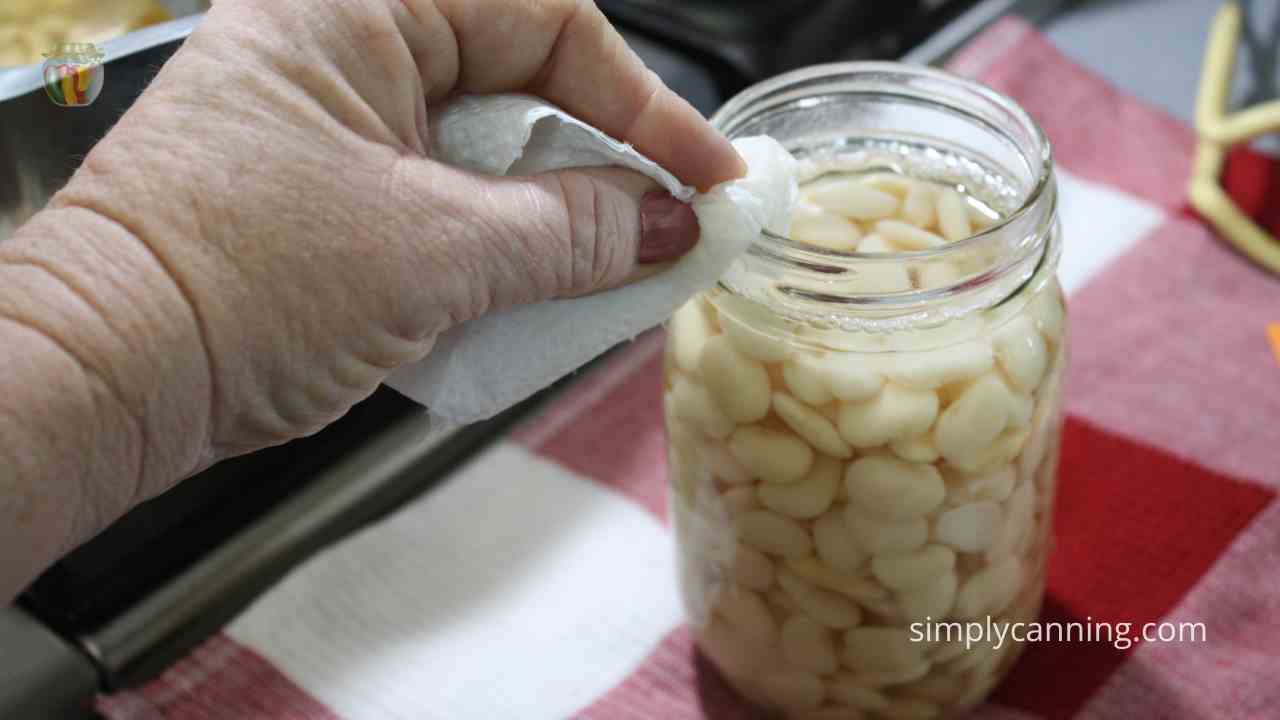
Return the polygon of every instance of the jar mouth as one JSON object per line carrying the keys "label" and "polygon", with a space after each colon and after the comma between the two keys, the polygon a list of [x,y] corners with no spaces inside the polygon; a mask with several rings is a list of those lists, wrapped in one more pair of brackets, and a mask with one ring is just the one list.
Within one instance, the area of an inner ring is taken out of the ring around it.
{"label": "jar mouth", "polygon": [[98,59],[105,57],[105,53],[94,43],[76,42],[63,42],[57,44],[53,50],[45,53],[43,53],[44,57],[73,56],[81,55],[95,57]]}
{"label": "jar mouth", "polygon": [[[825,315],[843,325],[867,326],[867,319],[832,318],[844,310],[921,315],[922,305],[971,296],[961,307],[940,310],[945,316],[999,303],[1028,284],[1046,260],[1056,263],[1059,248],[1049,248],[1057,218],[1051,146],[1042,128],[1010,98],[979,83],[937,69],[886,62],[855,62],[817,65],[785,73],[744,90],[724,104],[711,118],[711,123],[731,138],[760,133],[770,134],[794,151],[801,140],[840,134],[835,124],[846,113],[851,120],[846,129],[854,137],[921,136],[946,147],[952,139],[940,128],[936,136],[926,116],[937,120],[937,126],[980,140],[975,146],[952,144],[959,156],[982,158],[982,165],[1018,178],[1005,190],[1007,203],[993,223],[962,239],[937,248],[884,253],[835,250],[801,243],[786,237],[785,229],[770,229],[754,240],[741,264],[757,263],[751,269],[731,270],[720,283],[726,290],[772,305],[743,282],[752,271],[833,274],[889,264],[930,264],[982,253],[991,258],[989,264],[949,285],[892,292],[860,292],[816,293],[794,288],[792,293],[812,303],[826,303]],[[902,129],[894,112],[921,115],[905,122],[916,126]],[[825,114],[826,119],[810,123],[805,114]],[[875,126],[876,121],[889,118],[886,126]]]}
{"label": "jar mouth", "polygon": [[[1017,120],[1038,146],[1034,184],[1018,208],[1002,215],[996,223],[965,239],[950,243],[941,248],[893,253],[896,257],[926,258],[938,257],[950,251],[977,244],[978,239],[991,234],[1029,212],[1043,197],[1053,175],[1051,146],[1046,134],[1037,122],[1010,98],[982,84],[939,69],[881,61],[852,61],[814,65],[781,74],[743,90],[728,101],[712,115],[710,122],[732,139],[738,136],[735,132],[735,121],[754,104],[779,93],[794,90],[815,80],[820,81],[840,76],[861,75],[879,75],[885,77],[926,78],[961,89],[990,103]],[[798,243],[780,234],[766,233],[761,236],[765,243],[816,249],[819,254],[834,258],[865,259],[880,259],[886,254],[849,252],[814,247]],[[900,92],[905,97],[921,97],[918,93]],[[987,120],[970,115],[974,119],[988,126]]]}

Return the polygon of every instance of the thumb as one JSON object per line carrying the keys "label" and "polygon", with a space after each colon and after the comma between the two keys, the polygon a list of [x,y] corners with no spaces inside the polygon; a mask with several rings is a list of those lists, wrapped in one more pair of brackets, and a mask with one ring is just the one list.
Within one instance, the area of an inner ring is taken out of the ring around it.
{"label": "thumb", "polygon": [[696,216],[688,204],[680,202],[643,175],[616,167],[558,171],[520,178],[483,178],[487,190],[475,196],[482,207],[475,207],[476,217],[485,227],[503,229],[480,246],[489,246],[490,257],[477,259],[471,266],[480,272],[495,306],[535,302],[556,298],[574,297],[620,286],[645,275],[645,267],[679,258],[696,244],[699,232]]}

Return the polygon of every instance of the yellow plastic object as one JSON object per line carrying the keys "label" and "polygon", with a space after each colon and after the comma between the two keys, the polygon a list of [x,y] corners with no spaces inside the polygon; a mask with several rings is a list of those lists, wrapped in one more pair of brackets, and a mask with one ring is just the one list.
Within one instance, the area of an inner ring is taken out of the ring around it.
{"label": "yellow plastic object", "polygon": [[1280,100],[1275,100],[1235,113],[1229,113],[1227,105],[1241,25],[1241,11],[1237,2],[1228,2],[1218,12],[1211,27],[1195,110],[1195,123],[1198,139],[1189,189],[1190,204],[1229,242],[1248,257],[1272,272],[1280,273],[1280,243],[1243,213],[1220,186],[1220,175],[1226,151],[1230,146],[1261,134],[1280,130]]}
{"label": "yellow plastic object", "polygon": [[171,19],[169,12],[156,0],[21,0],[3,0],[0,4],[0,67],[42,62],[42,56],[63,42],[100,42],[152,24]]}

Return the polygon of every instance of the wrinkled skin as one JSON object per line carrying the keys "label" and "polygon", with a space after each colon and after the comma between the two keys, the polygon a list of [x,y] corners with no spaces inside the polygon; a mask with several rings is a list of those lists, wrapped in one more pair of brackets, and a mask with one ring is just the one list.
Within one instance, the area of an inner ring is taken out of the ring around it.
{"label": "wrinkled skin", "polygon": [[[642,65],[594,6],[584,0],[277,0],[219,0],[205,20],[52,203],[0,248],[0,369],[0,481],[0,603],[55,557],[92,535],[133,505],[220,459],[314,432],[369,394],[393,367],[424,357],[442,330],[492,309],[617,286],[635,273],[642,235],[641,198],[654,186],[641,176],[614,168],[559,172],[531,178],[490,179],[441,165],[428,157],[428,106],[456,93],[529,92],[550,100],[646,153],[686,182],[703,188],[740,175],[744,168],[730,145]],[[660,203],[667,226],[696,223],[688,209]],[[4,556],[12,546],[27,549],[21,558]]]}

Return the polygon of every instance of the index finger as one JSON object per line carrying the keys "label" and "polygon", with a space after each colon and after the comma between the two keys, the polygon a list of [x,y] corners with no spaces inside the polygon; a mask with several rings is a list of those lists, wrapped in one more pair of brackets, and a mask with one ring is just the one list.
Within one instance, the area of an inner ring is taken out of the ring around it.
{"label": "index finger", "polygon": [[[616,138],[629,143],[684,182],[704,190],[717,183],[743,176],[746,167],[730,143],[685,101],[669,89],[644,64],[593,3],[586,0],[401,0],[415,26],[404,33],[422,73],[428,100],[437,100],[457,90],[478,93],[520,91],[538,95]],[[449,36],[453,42],[439,42]]]}

